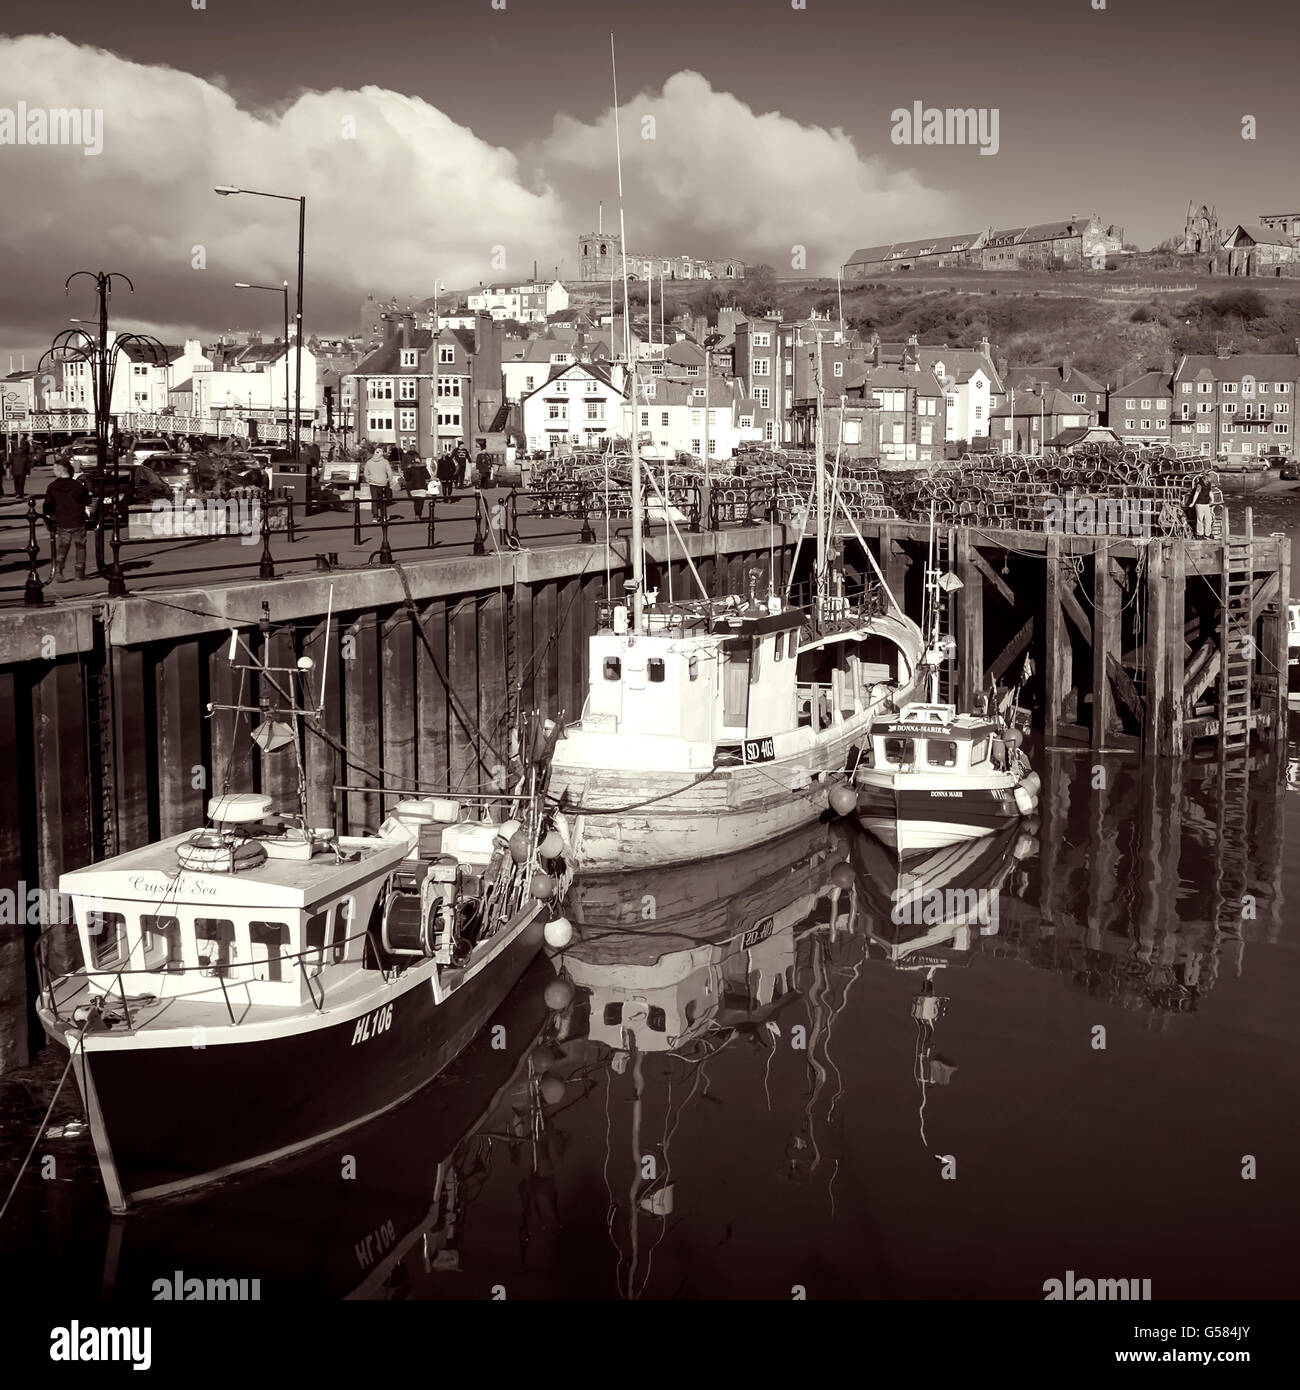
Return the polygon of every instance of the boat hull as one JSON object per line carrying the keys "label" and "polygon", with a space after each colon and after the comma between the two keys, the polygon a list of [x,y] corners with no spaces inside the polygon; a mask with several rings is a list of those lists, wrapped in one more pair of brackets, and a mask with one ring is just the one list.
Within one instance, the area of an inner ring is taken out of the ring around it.
{"label": "boat hull", "polygon": [[928,788],[859,784],[857,817],[860,824],[900,855],[917,853],[995,834],[1018,821],[1022,815],[1015,798],[1014,786],[978,788]]}
{"label": "boat hull", "polygon": [[[435,998],[432,963],[415,966],[387,985],[376,972],[376,990],[339,1010],[337,1022],[314,1012],[273,1036],[241,1041],[237,1028],[210,1031],[204,1039],[153,1039],[146,1028],[134,1034],[88,1033],[74,1063],[112,1209],[191,1189],[305,1149],[393,1108],[425,1086],[471,1041],[540,951],[543,923],[533,909],[521,922],[504,929],[502,945],[440,1003]],[[68,1047],[69,1040],[49,1021],[46,1028],[54,1041]]]}

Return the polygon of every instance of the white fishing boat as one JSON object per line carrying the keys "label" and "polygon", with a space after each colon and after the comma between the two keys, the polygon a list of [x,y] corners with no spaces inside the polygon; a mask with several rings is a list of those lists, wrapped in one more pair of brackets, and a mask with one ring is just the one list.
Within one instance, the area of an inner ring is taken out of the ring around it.
{"label": "white fishing boat", "polygon": [[1290,602],[1287,606],[1288,636],[1287,669],[1287,679],[1288,702],[1293,706],[1300,706],[1300,603]]}
{"label": "white fishing boat", "polygon": [[[826,468],[818,413],[815,594],[808,606],[793,605],[771,582],[764,596],[753,578],[747,594],[711,599],[695,574],[700,596],[664,602],[660,591],[646,591],[643,553],[644,498],[639,451],[633,431],[631,570],[626,601],[607,603],[598,614],[598,630],[589,639],[589,681],[582,715],[556,744],[550,784],[572,826],[573,863],[577,873],[625,872],[720,856],[754,847],[797,828],[825,810],[827,790],[852,767],[874,721],[922,691],[925,654],[921,628],[905,615],[881,576],[851,593],[829,555]],[[634,352],[631,373],[635,401],[636,365]]]}
{"label": "white fishing boat", "polygon": [[[859,823],[902,856],[991,835],[1037,810],[1041,781],[1022,749],[1022,731],[1002,715],[990,695],[988,702],[992,715],[959,713],[954,705],[938,702],[938,664],[929,667],[929,700],[903,703],[897,711],[872,721],[867,747],[853,774]],[[936,648],[942,640],[938,631],[939,594],[942,578],[932,566],[927,567],[926,592]]]}
{"label": "white fishing boat", "polygon": [[[293,685],[289,707],[213,706],[264,717],[254,737],[264,749],[292,745],[298,753],[299,805],[282,815],[268,795],[216,795],[208,804],[208,824],[62,875],[59,890],[71,900],[84,967],[56,975],[45,966],[49,934],[41,939],[39,1016],[52,1041],[69,1049],[111,1208],[193,1188],[299,1151],[395,1107],[426,1084],[469,1042],[534,958],[542,942],[546,902],[560,896],[567,880],[561,837],[546,824],[541,793],[547,737],[512,794],[490,798],[403,797],[372,834],[341,834],[307,825],[302,741],[288,723],[312,712]],[[276,669],[248,655],[263,687],[311,677],[311,661]]]}

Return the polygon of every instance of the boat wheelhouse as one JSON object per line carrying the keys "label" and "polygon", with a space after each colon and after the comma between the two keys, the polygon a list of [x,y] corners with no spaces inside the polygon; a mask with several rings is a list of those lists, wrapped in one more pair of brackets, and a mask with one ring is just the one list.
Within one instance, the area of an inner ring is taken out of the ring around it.
{"label": "boat wheelhouse", "polygon": [[1037,809],[1040,780],[1018,747],[1019,732],[983,715],[959,714],[951,704],[913,702],[904,706],[894,717],[877,720],[871,725],[868,751],[854,773],[860,824],[902,855],[990,835]]}
{"label": "boat wheelhouse", "polygon": [[639,632],[622,605],[606,606],[598,632],[589,639],[589,686],[582,717],[555,746],[550,787],[571,819],[575,868],[580,872],[621,871],[723,855],[745,849],[793,830],[825,809],[825,783],[849,766],[872,718],[912,690],[921,677],[922,644],[917,626],[887,610],[877,591],[868,588],[856,604],[842,597],[822,622],[774,597],[647,605]]}
{"label": "boat wheelhouse", "polygon": [[1300,603],[1287,603],[1288,637],[1288,655],[1287,659],[1288,671],[1288,701],[1292,704],[1300,704]]}

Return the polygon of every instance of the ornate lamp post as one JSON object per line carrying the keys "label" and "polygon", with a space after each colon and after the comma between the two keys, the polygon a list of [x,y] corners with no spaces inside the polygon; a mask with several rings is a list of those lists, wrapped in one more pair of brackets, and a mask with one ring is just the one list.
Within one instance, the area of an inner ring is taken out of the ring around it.
{"label": "ornate lamp post", "polygon": [[[75,278],[84,275],[96,281],[98,304],[98,331],[94,336],[81,327],[61,331],[38,364],[38,372],[46,365],[83,363],[91,368],[96,428],[97,469],[102,497],[105,490],[113,386],[119,356],[132,350],[146,352],[156,366],[167,362],[167,348],[151,335],[131,333],[117,335],[110,346],[108,340],[108,302],[114,278],[124,280],[133,293],[135,287],[129,277],[119,272],[77,271],[65,280],[65,294]],[[119,450],[113,449],[112,562],[107,571],[109,597],[125,596],[126,590],[120,564],[120,489]],[[102,527],[97,532],[96,558],[100,572],[104,573]]]}

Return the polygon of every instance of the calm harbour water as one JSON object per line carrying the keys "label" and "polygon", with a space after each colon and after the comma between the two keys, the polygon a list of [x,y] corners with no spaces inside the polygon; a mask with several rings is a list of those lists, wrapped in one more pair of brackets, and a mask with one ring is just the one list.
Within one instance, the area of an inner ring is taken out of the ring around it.
{"label": "calm harbour water", "polygon": [[[198,1196],[109,1222],[85,1135],[44,1140],[58,1176],[28,1175],[1,1241],[36,1282],[47,1275],[87,1295],[149,1300],[158,1279],[258,1277],[262,1299],[360,1296],[421,1298],[790,1298],[798,1285],[811,1297],[1038,1298],[1051,1277],[1151,1278],[1154,1298],[1294,1297],[1295,1172],[1300,1171],[1300,1026],[1293,1006],[1300,976],[1293,905],[1300,900],[1300,810],[1276,760],[1255,759],[1243,834],[1221,827],[1217,765],[1047,754],[1041,825],[921,861],[922,890],[981,888],[984,921],[892,923],[897,882],[884,849],[862,833],[824,824],[722,865],[578,886],[570,906],[580,938],[563,962],[540,960],[500,1012],[508,1047],[494,1052],[484,1038],[415,1102],[343,1143]],[[55,1076],[47,1063],[29,1074],[30,1105],[9,1100],[4,1164],[25,1148]],[[569,1007],[552,992],[559,963],[574,985]],[[848,859],[854,886],[832,890],[832,869]],[[1244,1155],[1254,1156],[1258,1176],[1243,1180]]]}
{"label": "calm harbour water", "polygon": [[[1253,755],[1246,804],[1224,803],[1218,765],[1035,749],[1044,787],[1039,824],[909,864],[919,925],[891,921],[900,879],[882,846],[846,826],[822,824],[722,864],[575,886],[569,905],[579,936],[563,959],[540,959],[498,1014],[507,1046],[494,1051],[486,1035],[416,1100],[380,1122],[295,1162],[110,1221],[86,1134],[59,1128],[77,1115],[69,1085],[38,1154],[54,1157],[54,1176],[29,1171],[0,1235],[8,1269],[32,1290],[55,1278],[65,1292],[143,1301],[175,1277],[258,1279],[261,1299],[792,1298],[1042,1298],[1045,1281],[1066,1276],[1151,1279],[1153,1299],[1294,1298],[1300,1082],[1300,760],[1300,721],[1292,716],[1287,750]],[[0,1085],[0,1163],[6,1190],[58,1078],[59,1061],[52,1054]],[[1272,499],[1255,505],[1255,530],[1300,530],[1296,504]],[[976,921],[956,921],[944,889],[976,890]]]}

